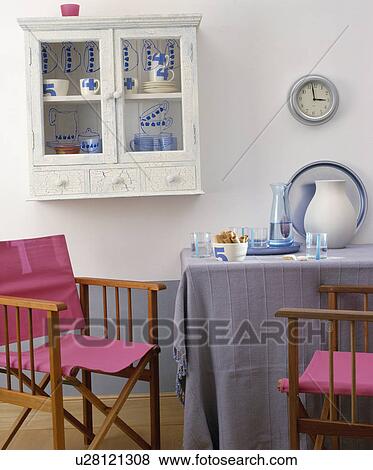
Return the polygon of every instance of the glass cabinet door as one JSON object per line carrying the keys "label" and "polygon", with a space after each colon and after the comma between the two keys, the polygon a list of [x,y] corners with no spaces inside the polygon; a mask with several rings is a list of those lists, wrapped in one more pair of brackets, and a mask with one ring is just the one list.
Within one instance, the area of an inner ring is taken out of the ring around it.
{"label": "glass cabinet door", "polygon": [[194,100],[188,79],[192,74],[192,66],[186,39],[179,31],[169,29],[165,31],[146,31],[147,37],[140,31],[116,31],[115,47],[116,63],[116,93],[121,95],[117,103],[117,121],[123,140],[118,143],[118,150],[121,161],[161,161],[184,160],[192,157],[193,151],[192,145],[193,125],[192,115],[185,111],[191,109],[190,103]]}
{"label": "glass cabinet door", "polygon": [[42,32],[31,38],[31,68],[32,72],[31,89],[32,99],[39,100],[40,115],[33,116],[34,164],[53,164],[57,165],[111,162],[116,162],[115,141],[115,106],[113,94],[114,82],[112,50],[112,42],[109,31],[85,32],[61,32],[57,33],[59,38],[54,38],[53,33]]}

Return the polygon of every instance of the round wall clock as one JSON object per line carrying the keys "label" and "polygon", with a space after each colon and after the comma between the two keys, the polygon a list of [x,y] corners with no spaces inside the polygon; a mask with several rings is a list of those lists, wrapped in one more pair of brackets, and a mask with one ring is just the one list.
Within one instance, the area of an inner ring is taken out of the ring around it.
{"label": "round wall clock", "polygon": [[330,120],[335,114],[338,108],[339,100],[338,92],[334,84],[326,78],[318,75],[308,75],[299,79],[292,87],[290,91],[288,100],[290,111],[295,118],[302,123],[308,125],[317,125],[322,124]]}

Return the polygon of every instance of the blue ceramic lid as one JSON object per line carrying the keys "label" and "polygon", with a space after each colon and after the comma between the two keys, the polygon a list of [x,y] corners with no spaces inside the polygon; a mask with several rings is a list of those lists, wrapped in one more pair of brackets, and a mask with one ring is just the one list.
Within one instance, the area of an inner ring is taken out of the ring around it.
{"label": "blue ceramic lid", "polygon": [[78,135],[78,137],[82,139],[86,139],[100,137],[99,133],[98,132],[91,129],[92,128],[87,128],[86,130]]}

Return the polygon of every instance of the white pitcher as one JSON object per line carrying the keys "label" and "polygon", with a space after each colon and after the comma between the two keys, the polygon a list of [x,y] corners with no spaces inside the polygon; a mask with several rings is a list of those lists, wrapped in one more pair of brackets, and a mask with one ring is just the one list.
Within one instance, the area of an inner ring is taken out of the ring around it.
{"label": "white pitcher", "polygon": [[356,231],[357,214],[346,192],[346,184],[345,180],[315,180],[316,188],[316,192],[307,209],[305,216],[304,223],[305,231],[313,233],[327,233],[328,248],[344,248],[352,239]]}
{"label": "white pitcher", "polygon": [[54,107],[49,110],[49,124],[54,127],[55,140],[61,143],[69,143],[77,141],[78,117],[77,111],[60,111]]}

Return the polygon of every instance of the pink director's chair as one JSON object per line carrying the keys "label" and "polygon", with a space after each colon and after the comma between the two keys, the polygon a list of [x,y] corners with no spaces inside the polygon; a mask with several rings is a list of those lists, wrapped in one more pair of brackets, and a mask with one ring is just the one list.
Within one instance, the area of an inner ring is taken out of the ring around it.
{"label": "pink director's chair", "polygon": [[[166,288],[164,284],[157,283],[74,277],[64,235],[25,240],[0,242],[0,352],[0,373],[6,376],[5,386],[0,388],[0,402],[21,406],[23,409],[1,447],[6,449],[26,419],[32,409],[49,412],[52,416],[54,449],[65,449],[64,418],[84,434],[85,444],[89,445],[89,449],[97,449],[114,423],[143,449],[160,449],[159,376],[157,334],[157,292]],[[139,379],[150,383],[151,445],[118,416],[131,391]],[[91,390],[91,372],[128,378],[113,407],[107,407]],[[148,343],[137,343],[133,342],[132,289],[147,290],[148,300]],[[89,307],[89,286],[100,286],[102,290],[104,337],[90,336]],[[83,423],[64,409],[62,387],[63,382],[73,386],[83,395]],[[108,309],[107,290],[113,288],[115,295],[115,338],[108,339]],[[120,289],[127,289],[127,319],[126,340],[121,339]],[[95,435],[93,431],[92,405],[105,415],[104,423]],[[38,346],[34,343],[36,338],[49,340]],[[45,374],[40,382],[36,383],[36,372]],[[49,382],[52,390],[49,396],[45,390]],[[76,377],[81,370],[82,380]],[[18,381],[16,389],[12,377]],[[80,300],[78,295],[77,283],[80,291]]]}
{"label": "pink director's chair", "polygon": [[[333,448],[339,448],[339,437],[349,437],[373,439],[373,424],[366,424],[358,421],[357,410],[357,397],[362,396],[373,397],[373,353],[369,353],[369,326],[373,319],[373,312],[368,310],[368,296],[373,293],[373,286],[329,285],[320,286],[320,292],[328,293],[328,309],[281,309],[276,313],[276,317],[285,317],[288,321],[288,378],[278,380],[278,389],[288,394],[289,436],[291,449],[299,449],[299,433],[306,433],[311,437],[315,449],[323,448],[325,436],[331,436]],[[316,351],[303,373],[299,375],[299,328],[298,319],[327,321],[329,325],[329,343],[327,351]],[[300,398],[301,393],[320,394],[324,396],[324,403],[320,418],[310,418]],[[337,310],[337,298],[338,294],[363,294],[364,311]],[[348,322],[350,329],[350,351],[339,351],[338,338],[339,323],[343,321]],[[339,398],[344,395],[351,396],[351,410],[350,415],[347,419],[339,408]],[[363,323],[363,334],[364,352],[357,352],[357,327],[359,323]]]}

